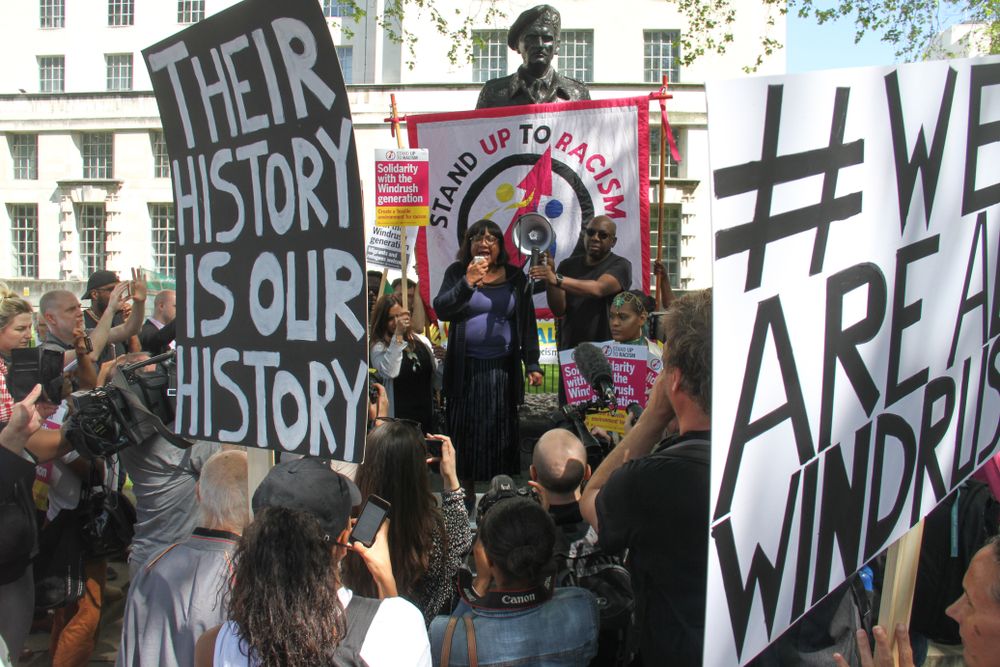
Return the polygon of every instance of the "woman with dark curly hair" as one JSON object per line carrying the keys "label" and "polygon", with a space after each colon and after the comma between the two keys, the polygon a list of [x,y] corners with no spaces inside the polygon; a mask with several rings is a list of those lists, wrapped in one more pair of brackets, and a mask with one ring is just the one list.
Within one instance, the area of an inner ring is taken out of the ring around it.
{"label": "woman with dark curly hair", "polygon": [[451,616],[440,616],[431,623],[430,634],[434,665],[469,666],[470,647],[475,650],[480,664],[525,664],[553,666],[587,666],[596,653],[599,621],[596,599],[590,591],[577,587],[553,588],[556,527],[548,512],[532,499],[517,497],[500,500],[485,512],[474,552],[476,567],[475,579],[466,569],[461,572],[459,587],[462,600]]}
{"label": "woman with dark curly hair", "polygon": [[[397,597],[387,543],[387,525],[383,525],[370,549],[356,543],[348,547],[351,507],[361,502],[357,488],[318,459],[300,459],[279,464],[273,468],[252,497],[256,518],[245,531],[234,554],[234,571],[227,604],[229,622],[205,632],[196,644],[195,667],[322,667],[345,664],[367,664],[371,667],[429,666],[429,649],[420,611],[404,599]],[[360,553],[375,581],[379,600],[365,598],[340,585],[340,562],[348,548]]]}
{"label": "woman with dark curly hair", "polygon": [[[454,448],[447,436],[427,436],[442,441],[440,468],[443,480],[442,507],[438,507],[431,490],[424,436],[415,423],[385,420],[368,435],[364,462],[358,468],[356,480],[363,497],[374,494],[392,503],[392,517],[388,534],[393,573],[399,594],[420,608],[427,624],[441,611],[454,589],[454,577],[471,545],[471,530],[463,504],[464,494],[456,474]],[[344,577],[351,589],[363,595],[375,595],[374,581],[361,558],[352,554],[346,559]]]}
{"label": "woman with dark curly hair", "polygon": [[534,306],[528,281],[521,269],[509,264],[502,230],[491,220],[479,220],[467,229],[455,263],[448,267],[433,305],[438,317],[450,322],[444,377],[447,422],[458,454],[458,472],[468,498],[473,498],[473,480],[488,480],[498,474],[517,474],[519,470],[517,406],[523,401],[522,363],[531,385],[540,385],[542,381]]}

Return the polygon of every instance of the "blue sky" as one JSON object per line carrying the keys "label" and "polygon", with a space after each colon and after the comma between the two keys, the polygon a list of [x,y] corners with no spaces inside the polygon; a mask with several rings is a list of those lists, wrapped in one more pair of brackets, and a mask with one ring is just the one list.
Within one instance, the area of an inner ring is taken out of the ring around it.
{"label": "blue sky", "polygon": [[792,73],[846,67],[857,67],[895,64],[896,60],[893,47],[880,41],[876,35],[866,35],[858,45],[854,43],[854,26],[852,21],[844,20],[817,25],[814,19],[799,19],[792,10],[787,17],[787,72]]}

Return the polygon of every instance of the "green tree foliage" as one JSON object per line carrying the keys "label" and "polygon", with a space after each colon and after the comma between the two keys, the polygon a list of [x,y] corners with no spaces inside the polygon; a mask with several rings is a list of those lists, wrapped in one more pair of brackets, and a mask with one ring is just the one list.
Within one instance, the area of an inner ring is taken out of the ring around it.
{"label": "green tree foliage", "polygon": [[984,25],[984,29],[972,35],[971,39],[982,40],[980,46],[990,53],[1000,53],[1000,0],[840,0],[833,6],[811,0],[793,0],[797,5],[798,15],[803,18],[814,18],[819,24],[838,19],[853,20],[856,29],[855,42],[859,41],[865,34],[873,34],[895,48],[897,57],[910,61],[925,59],[930,55],[947,55],[935,50],[935,39],[942,30],[959,23],[976,23]]}

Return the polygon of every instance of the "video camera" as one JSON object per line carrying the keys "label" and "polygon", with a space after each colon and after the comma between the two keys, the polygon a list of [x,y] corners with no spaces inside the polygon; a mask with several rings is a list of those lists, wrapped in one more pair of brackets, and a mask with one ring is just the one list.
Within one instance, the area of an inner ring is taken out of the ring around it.
{"label": "video camera", "polygon": [[186,448],[191,444],[170,432],[165,425],[173,422],[176,408],[176,368],[174,362],[174,350],[163,354],[120,367],[110,383],[97,389],[73,392],[70,397],[72,411],[67,421],[65,432],[66,437],[83,458],[90,459],[108,456],[130,446],[139,444],[155,433],[159,433],[175,446]]}
{"label": "video camera", "polygon": [[479,502],[476,513],[476,524],[481,527],[483,519],[490,509],[499,503],[509,498],[526,497],[540,502],[537,492],[532,488],[517,487],[510,476],[503,474],[492,477],[488,491],[482,497]]}

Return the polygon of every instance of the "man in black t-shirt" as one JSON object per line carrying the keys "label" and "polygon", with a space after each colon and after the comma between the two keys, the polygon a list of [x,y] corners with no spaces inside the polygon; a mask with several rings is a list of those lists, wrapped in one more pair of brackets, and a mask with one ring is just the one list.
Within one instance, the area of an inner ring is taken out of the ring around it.
{"label": "man in black t-shirt", "polygon": [[[646,408],[636,425],[595,471],[580,500],[581,515],[598,531],[599,546],[606,551],[630,550],[633,584],[641,617],[640,651],[644,665],[700,665],[704,632],[710,491],[709,460],[711,393],[711,292],[707,290],[688,294],[674,302],[664,319],[666,335],[662,371],[654,386]],[[676,418],[677,434],[661,441],[666,427]]]}
{"label": "man in black t-shirt", "polygon": [[609,319],[610,302],[617,293],[631,288],[632,266],[628,260],[611,252],[616,243],[616,224],[608,216],[598,216],[589,222],[583,229],[584,252],[563,260],[555,270],[552,258],[546,258],[546,262],[530,270],[531,277],[545,282],[548,304],[555,317],[561,318],[558,329],[558,347],[560,351],[574,348],[581,342],[601,342],[611,339]]}

